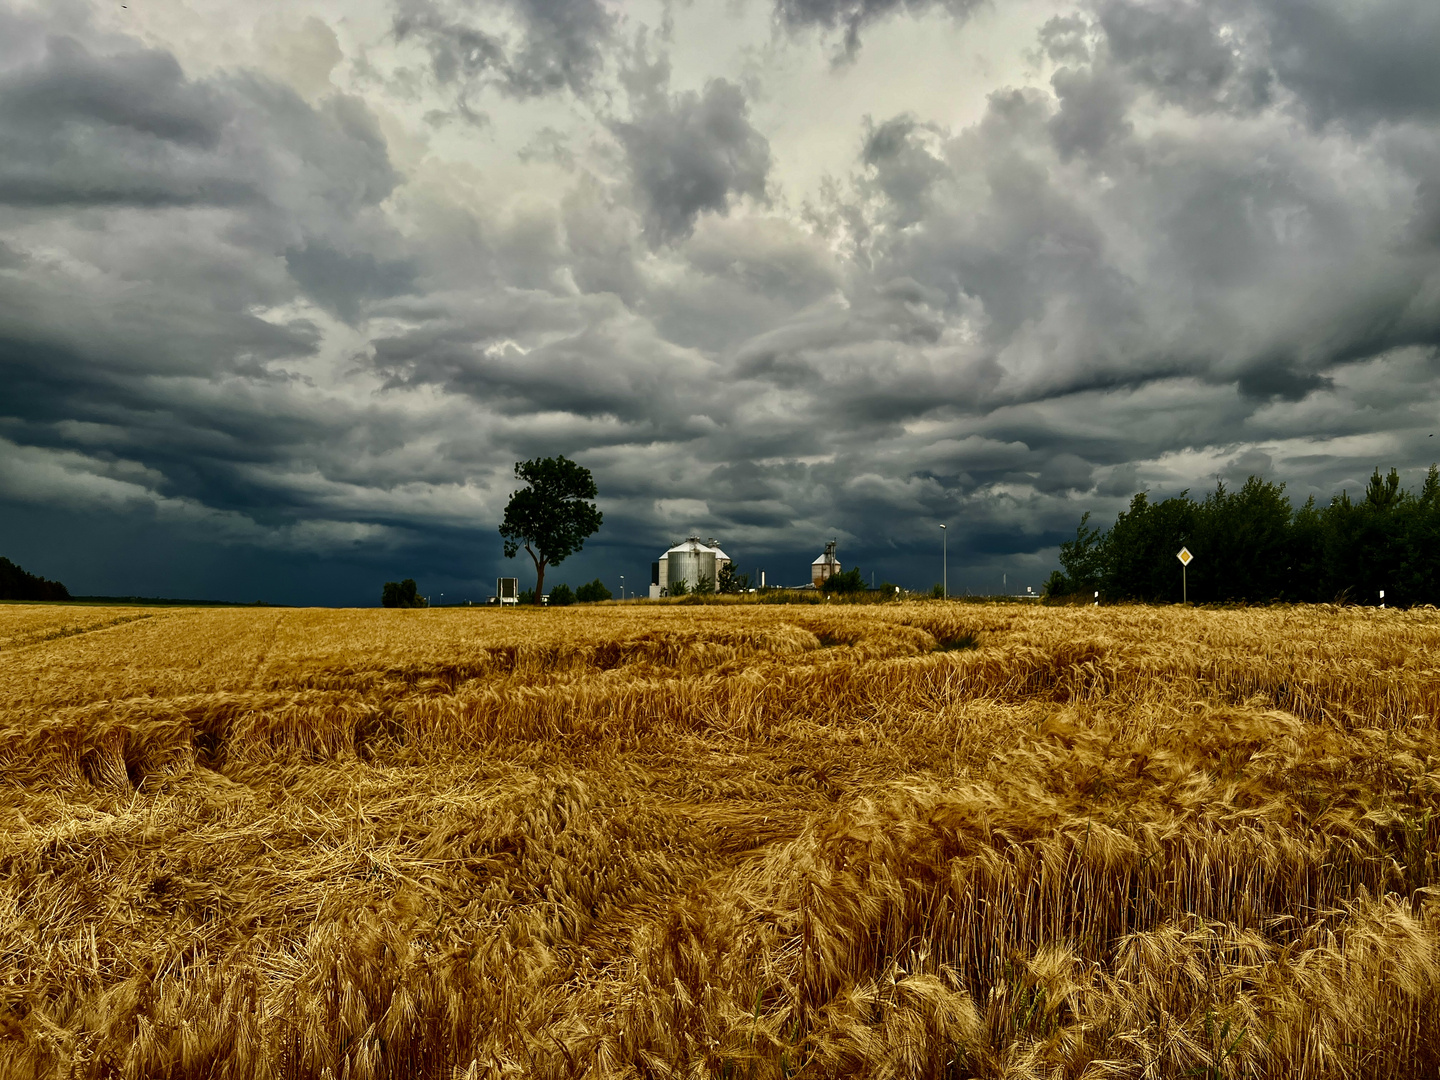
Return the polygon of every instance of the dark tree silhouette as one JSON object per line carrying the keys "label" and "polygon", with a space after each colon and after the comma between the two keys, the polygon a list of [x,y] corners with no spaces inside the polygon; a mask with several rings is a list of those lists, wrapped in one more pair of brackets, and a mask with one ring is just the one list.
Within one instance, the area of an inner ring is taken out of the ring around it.
{"label": "dark tree silhouette", "polygon": [[1108,599],[1179,600],[1183,586],[1175,554],[1183,543],[1196,558],[1188,570],[1189,598],[1200,601],[1349,601],[1377,604],[1383,589],[1389,607],[1440,602],[1440,469],[1432,465],[1418,494],[1403,489],[1396,469],[1383,476],[1377,467],[1359,500],[1343,491],[1321,507],[1312,496],[1296,510],[1284,493],[1284,485],[1251,476],[1237,492],[1218,482],[1215,491],[1197,503],[1185,492],[1157,503],[1138,493],[1108,531],[1088,527],[1086,514],[1074,538],[1059,545],[1062,571],[1051,575],[1044,590],[1049,597],[1075,592],[1088,597],[1097,589]]}
{"label": "dark tree silhouette", "polygon": [[831,576],[822,584],[822,591],[827,594],[849,595],[864,592],[866,587],[861,570],[858,566]]}
{"label": "dark tree silhouette", "polygon": [[602,524],[602,515],[593,502],[584,501],[596,497],[597,489],[590,471],[562,456],[516,463],[515,475],[529,486],[512,493],[500,528],[506,557],[514,557],[522,547],[533,560],[537,577],[534,593],[537,604],[542,594],[546,566],[559,565],[567,557],[582,548],[585,538],[596,532]]}
{"label": "dark tree silhouette", "polygon": [[0,557],[0,599],[52,601],[71,600],[71,595],[63,584],[30,574],[8,559]]}
{"label": "dark tree silhouette", "polygon": [[612,593],[599,578],[591,582],[580,586],[575,591],[576,600],[580,602],[597,602],[612,599]]}
{"label": "dark tree silhouette", "polygon": [[389,608],[413,608],[423,606],[422,602],[418,595],[418,590],[415,580],[408,578],[401,582],[385,582],[382,591],[382,606]]}

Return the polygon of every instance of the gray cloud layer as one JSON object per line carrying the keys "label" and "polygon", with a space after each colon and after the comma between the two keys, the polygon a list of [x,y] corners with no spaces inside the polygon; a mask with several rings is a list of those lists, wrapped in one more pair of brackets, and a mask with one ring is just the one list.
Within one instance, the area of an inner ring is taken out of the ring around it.
{"label": "gray cloud layer", "polygon": [[642,66],[627,81],[632,100],[632,118],[611,125],[624,150],[642,210],[647,235],[655,244],[689,237],[701,212],[726,213],[733,199],[745,195],[764,200],[771,153],[766,139],[750,125],[743,91],[724,79],[709,80],[702,92],[668,93],[668,65]]}
{"label": "gray cloud layer", "polygon": [[861,46],[860,32],[863,28],[885,18],[903,14],[914,16],[940,9],[957,18],[963,18],[979,6],[981,0],[775,0],[776,17],[792,31],[810,28],[842,31],[842,56],[848,60],[854,60]]}
{"label": "gray cloud layer", "polygon": [[[98,30],[86,16],[0,7],[0,493],[11,528],[0,539],[21,554],[25,522],[142,521],[177,543],[265,553],[275,566],[318,557],[356,567],[357,599],[369,599],[371,568],[397,563],[459,586],[499,568],[490,542],[516,458],[566,452],[597,471],[608,527],[579,574],[624,564],[639,578],[652,548],[693,527],[722,536],[740,555],[803,551],[834,534],[868,566],[917,586],[934,576],[909,561],[948,520],[958,577],[982,586],[999,567],[1040,578],[1083,509],[1108,516],[1138,487],[1175,490],[1262,469],[1302,495],[1358,485],[1376,463],[1418,469],[1433,455],[1440,303],[1440,79],[1424,48],[1440,31],[1431,3],[1101,1],[1058,9],[1031,29],[1039,73],[1025,85],[995,84],[977,121],[954,128],[917,106],[848,131],[853,165],[818,191],[786,191],[776,172],[787,147],[754,106],[766,75],[680,70],[594,0],[473,6],[406,0],[392,19],[400,50],[419,46],[430,78],[477,109],[567,106],[590,111],[592,145],[541,133],[527,159],[544,186],[511,193],[400,152],[380,101],[356,92],[308,96],[244,66],[193,74],[176,52]],[[966,4],[779,1],[772,12],[784,28],[839,31],[856,66],[861,31],[889,19],[980,16]]]}
{"label": "gray cloud layer", "polygon": [[393,35],[400,41],[415,38],[427,49],[435,76],[443,83],[492,82],[514,97],[536,96],[564,89],[583,94],[604,62],[604,48],[613,33],[614,17],[599,0],[513,0],[503,7],[517,25],[511,34],[486,28],[480,17],[492,13],[475,4],[446,4],[441,0],[402,0],[393,21]]}

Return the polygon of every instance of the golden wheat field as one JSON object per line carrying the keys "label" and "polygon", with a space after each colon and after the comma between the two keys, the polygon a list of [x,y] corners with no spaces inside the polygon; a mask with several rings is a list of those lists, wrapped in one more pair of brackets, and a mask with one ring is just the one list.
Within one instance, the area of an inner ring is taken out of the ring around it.
{"label": "golden wheat field", "polygon": [[1434,1077],[1440,1069],[1440,863],[1440,617],[1434,610],[1037,608],[930,603],[861,606],[602,606],[556,610],[314,610],[0,606],[0,1077],[535,1077]]}

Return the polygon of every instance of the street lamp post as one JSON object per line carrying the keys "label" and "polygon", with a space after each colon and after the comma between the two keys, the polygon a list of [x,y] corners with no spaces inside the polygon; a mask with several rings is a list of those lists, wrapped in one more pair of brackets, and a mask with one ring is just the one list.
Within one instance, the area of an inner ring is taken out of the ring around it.
{"label": "street lamp post", "polygon": [[942,598],[948,598],[948,554],[947,550],[948,542],[948,529],[946,524],[939,524],[942,531]]}
{"label": "street lamp post", "polygon": [[624,596],[624,575],[620,575],[621,591],[621,598],[623,602]]}

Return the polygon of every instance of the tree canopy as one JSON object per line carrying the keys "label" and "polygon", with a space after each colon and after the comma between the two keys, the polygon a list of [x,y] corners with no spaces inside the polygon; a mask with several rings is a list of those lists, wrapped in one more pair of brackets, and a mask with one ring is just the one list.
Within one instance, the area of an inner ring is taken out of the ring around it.
{"label": "tree canopy", "polygon": [[0,557],[0,599],[52,601],[71,600],[71,595],[64,585],[27,572],[8,559]]}
{"label": "tree canopy", "polygon": [[598,602],[612,599],[612,593],[599,578],[587,584],[583,584],[575,590],[575,596],[578,602]]}
{"label": "tree canopy", "polygon": [[835,574],[826,579],[822,586],[822,591],[827,594],[851,595],[866,591],[866,585],[860,567],[852,567],[850,570]]}
{"label": "tree canopy", "polygon": [[727,562],[718,571],[717,591],[723,594],[734,594],[747,592],[750,586],[750,580],[748,575],[736,572],[733,562]]}
{"label": "tree canopy", "polygon": [[529,485],[512,493],[499,529],[507,558],[514,557],[522,547],[531,558],[537,574],[534,596],[542,596],[545,568],[558,564],[583,547],[584,540],[601,528],[602,515],[593,502],[584,501],[597,497],[597,487],[589,470],[562,456],[515,463],[515,476]]}
{"label": "tree canopy", "polygon": [[1297,509],[1284,494],[1284,485],[1252,476],[1236,491],[1221,482],[1200,502],[1186,492],[1158,502],[1139,492],[1107,531],[1089,526],[1089,513],[1083,516],[1073,539],[1060,544],[1061,571],[1054,573],[1045,588],[1048,595],[1101,593],[1104,598],[1179,601],[1183,584],[1176,554],[1183,545],[1196,557],[1186,571],[1189,598],[1199,601],[1270,601],[1320,602],[1341,599],[1377,604],[1381,588],[1390,606],[1440,602],[1440,470],[1432,465],[1418,493],[1402,490],[1398,471],[1374,471],[1361,500],[1343,491],[1322,508],[1312,497]]}
{"label": "tree canopy", "polygon": [[413,608],[423,606],[423,601],[418,595],[418,589],[415,580],[407,578],[400,582],[385,582],[382,591],[382,606],[389,608]]}

